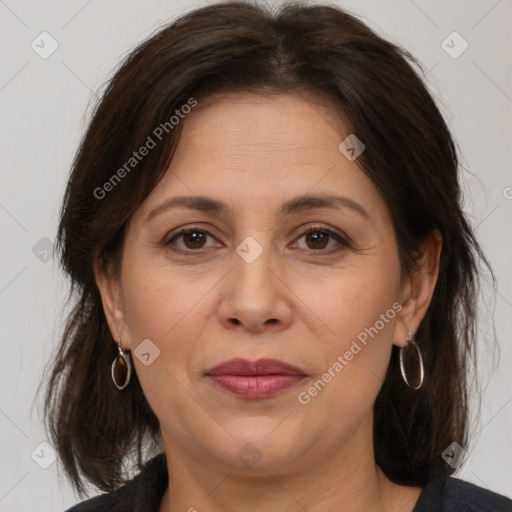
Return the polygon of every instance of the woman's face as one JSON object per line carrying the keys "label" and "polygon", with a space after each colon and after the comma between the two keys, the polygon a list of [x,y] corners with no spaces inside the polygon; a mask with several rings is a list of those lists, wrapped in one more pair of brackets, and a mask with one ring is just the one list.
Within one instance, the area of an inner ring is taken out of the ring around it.
{"label": "woman's face", "polygon": [[[337,454],[354,458],[371,448],[372,409],[388,365],[392,343],[404,345],[408,329],[415,330],[418,322],[411,308],[402,307],[411,293],[400,286],[400,265],[392,222],[385,202],[370,179],[337,148],[349,133],[326,103],[294,95],[260,97],[247,94],[223,94],[201,102],[184,120],[182,136],[168,172],[130,220],[125,241],[120,280],[101,287],[111,330],[132,353],[135,368],[146,397],[159,420],[165,447],[175,461],[185,457],[247,471],[290,470],[329,460]],[[290,375],[282,365],[252,366],[255,376],[242,366],[232,365],[214,377],[212,368],[237,357],[252,362],[262,359],[278,360],[299,369]]]}

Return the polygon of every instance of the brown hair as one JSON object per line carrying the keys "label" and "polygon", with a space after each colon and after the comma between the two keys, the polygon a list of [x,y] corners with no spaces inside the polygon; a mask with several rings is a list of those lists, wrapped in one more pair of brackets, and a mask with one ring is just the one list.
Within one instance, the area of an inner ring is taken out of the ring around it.
{"label": "brown hair", "polygon": [[416,338],[424,357],[426,380],[418,392],[407,388],[401,378],[394,346],[388,372],[374,407],[374,441],[376,462],[393,482],[421,486],[438,473],[453,473],[440,455],[453,440],[465,447],[467,440],[468,402],[467,373],[474,361],[479,260],[491,270],[462,212],[456,147],[442,116],[412,64],[422,67],[407,51],[381,38],[355,17],[334,6],[287,4],[275,11],[245,2],[227,2],[196,9],[168,25],[134,50],[111,79],[96,108],[73,163],[61,211],[58,242],[62,266],[72,281],[70,296],[75,299],[46,386],[44,406],[48,431],[70,480],[81,495],[87,481],[108,492],[123,484],[123,464],[135,453],[139,468],[151,445],[160,446],[159,422],[148,404],[135,374],[126,390],[118,392],[111,381],[110,367],[116,353],[92,270],[95,258],[115,274],[122,257],[124,230],[130,218],[168,169],[183,123],[178,124],[121,180],[115,181],[104,199],[97,191],[132,157],[133,151],[144,145],[155,130],[193,97],[196,102],[215,92],[233,90],[259,94],[307,92],[330,97],[345,115],[351,131],[367,146],[357,162],[383,195],[391,211],[404,275],[417,269],[415,257],[422,237],[436,228],[444,238],[438,280],[430,306],[418,330]]}

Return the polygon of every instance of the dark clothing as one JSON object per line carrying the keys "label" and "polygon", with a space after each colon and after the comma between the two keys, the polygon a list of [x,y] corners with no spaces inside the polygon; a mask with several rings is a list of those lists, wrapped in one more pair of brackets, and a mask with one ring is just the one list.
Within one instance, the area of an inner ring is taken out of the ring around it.
{"label": "dark clothing", "polygon": [[428,483],[423,490],[413,512],[512,512],[512,500],[506,497],[475,485],[453,477],[442,477]]}
{"label": "dark clothing", "polygon": [[[168,474],[165,454],[163,453],[149,460],[140,474],[115,491],[92,498],[70,508],[65,512],[158,512],[161,500],[168,485]],[[500,495],[467,482],[451,477],[442,477],[428,483],[423,490],[413,512],[512,512],[512,500]]]}

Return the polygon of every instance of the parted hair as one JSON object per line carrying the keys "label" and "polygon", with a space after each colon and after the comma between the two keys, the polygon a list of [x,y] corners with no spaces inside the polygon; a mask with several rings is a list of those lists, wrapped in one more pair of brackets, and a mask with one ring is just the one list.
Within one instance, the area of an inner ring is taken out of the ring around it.
{"label": "parted hair", "polygon": [[[424,236],[437,229],[443,240],[438,279],[430,306],[415,335],[425,364],[425,382],[419,390],[412,390],[403,383],[394,346],[387,373],[374,407],[374,448],[376,462],[393,482],[421,486],[440,473],[454,473],[440,455],[454,440],[464,447],[468,443],[470,375],[474,374],[480,265],[491,270],[462,209],[461,172],[457,147],[437,104],[425,85],[425,74],[419,62],[405,49],[383,38],[356,17],[335,6],[294,3],[271,7],[239,1],[213,4],[190,11],[160,29],[130,53],[108,81],[92,113],[73,162],[61,208],[57,244],[61,267],[70,279],[69,301],[72,306],[44,378],[44,416],[48,434],[69,480],[81,496],[89,484],[108,492],[123,485],[129,460],[140,469],[150,453],[162,446],[158,421],[145,396],[135,373],[126,389],[118,391],[112,383],[110,370],[118,349],[108,327],[92,266],[95,261],[114,276],[119,274],[126,224],[167,170],[186,118],[164,133],[157,145],[121,180],[112,182],[112,177],[147,141],[149,136],[192,98],[198,102],[216,92],[233,91],[264,95],[306,93],[329,98],[350,129],[366,146],[356,162],[386,200],[391,212],[403,276],[418,270],[418,248]],[[97,192],[109,181],[111,185],[105,198]]]}

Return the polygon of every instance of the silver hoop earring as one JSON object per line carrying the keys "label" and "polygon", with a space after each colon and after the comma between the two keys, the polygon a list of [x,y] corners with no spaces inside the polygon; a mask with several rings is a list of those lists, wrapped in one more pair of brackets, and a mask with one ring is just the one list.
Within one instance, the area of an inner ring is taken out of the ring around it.
{"label": "silver hoop earring", "polygon": [[[410,330],[408,338],[407,336],[408,345],[400,348],[399,358],[401,374],[405,383],[412,389],[417,390],[422,386],[424,378],[424,367],[421,352],[414,338],[413,334]],[[404,352],[406,352],[407,365],[410,370],[412,366],[416,366],[416,369],[413,370],[414,374],[413,385],[411,385],[410,380],[405,369]],[[412,359],[413,365],[409,363]]]}
{"label": "silver hoop earring", "polygon": [[117,389],[121,390],[125,389],[130,381],[132,368],[131,357],[129,351],[125,352],[121,347],[121,341],[119,337],[117,343],[119,353],[112,362],[111,371],[112,380]]}

